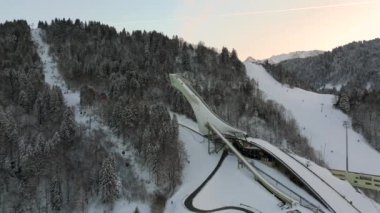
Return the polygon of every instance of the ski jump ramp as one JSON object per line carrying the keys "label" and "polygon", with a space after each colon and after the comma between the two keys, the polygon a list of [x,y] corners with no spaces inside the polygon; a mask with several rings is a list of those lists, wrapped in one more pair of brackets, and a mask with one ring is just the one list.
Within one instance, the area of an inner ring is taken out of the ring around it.
{"label": "ski jump ramp", "polygon": [[[169,74],[171,85],[182,93],[190,104],[196,117],[200,133],[207,135],[211,132],[215,133],[245,165],[259,182],[272,193],[284,202],[292,206],[297,204],[297,202],[289,196],[278,189],[270,183],[265,180],[256,169],[252,167],[235,147],[224,136],[236,137],[236,135],[247,136],[247,133],[231,126],[214,113],[192,87],[179,74]],[[352,212],[360,212],[355,206],[321,178],[293,157],[267,142],[259,139],[247,138],[247,141],[257,147],[263,150],[276,159],[300,180],[316,196],[327,209],[333,212],[343,212],[347,213]]]}

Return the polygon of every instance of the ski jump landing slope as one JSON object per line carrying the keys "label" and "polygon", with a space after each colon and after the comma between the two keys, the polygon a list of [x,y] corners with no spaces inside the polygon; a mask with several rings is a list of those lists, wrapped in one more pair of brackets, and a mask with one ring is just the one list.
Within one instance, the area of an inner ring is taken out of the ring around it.
{"label": "ski jump landing slope", "polygon": [[267,152],[278,160],[303,182],[314,194],[325,202],[333,211],[338,212],[361,212],[354,206],[355,204],[348,200],[344,197],[336,190],[315,173],[309,169],[297,160],[288,154],[276,147],[266,141],[260,139],[248,138],[247,140],[251,143],[258,147]]}

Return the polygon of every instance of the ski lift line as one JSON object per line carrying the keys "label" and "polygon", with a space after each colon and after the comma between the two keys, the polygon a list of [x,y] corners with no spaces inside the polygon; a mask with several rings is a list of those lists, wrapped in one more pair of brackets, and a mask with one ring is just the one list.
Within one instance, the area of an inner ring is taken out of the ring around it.
{"label": "ski lift line", "polygon": [[291,206],[297,205],[297,201],[296,201],[284,193],[280,191],[266,180],[240,153],[222,134],[213,124],[207,123],[207,127],[217,135],[242,162],[254,176],[256,180],[258,180],[265,188],[271,192],[282,201],[287,204]]}

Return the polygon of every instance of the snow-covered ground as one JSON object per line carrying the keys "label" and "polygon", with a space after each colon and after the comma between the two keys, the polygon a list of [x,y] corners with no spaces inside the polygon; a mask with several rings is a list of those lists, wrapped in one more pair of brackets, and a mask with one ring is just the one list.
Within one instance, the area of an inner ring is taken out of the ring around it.
{"label": "snow-covered ground", "polygon": [[318,89],[337,89],[335,90],[340,91],[341,88],[343,84],[341,83],[337,84],[327,83],[327,84],[323,86],[320,88]]}
{"label": "snow-covered ground", "polygon": [[[258,82],[259,88],[265,94],[267,99],[273,100],[284,106],[292,115],[296,120],[300,128],[302,134],[308,138],[312,147],[320,152],[323,158],[330,168],[335,169],[345,170],[346,166],[346,130],[342,123],[345,121],[351,121],[349,117],[340,111],[334,108],[334,95],[319,94],[296,88],[291,88],[276,81],[261,65],[247,61],[245,63],[248,76],[254,79]],[[365,140],[362,136],[349,127],[348,129],[349,165],[349,170],[356,172],[380,175],[380,166],[373,162],[380,162],[380,153],[373,149]]]}
{"label": "snow-covered ground", "polygon": [[[230,155],[225,160],[223,164],[215,175],[201,191],[194,200],[194,206],[203,209],[211,209],[226,206],[234,206],[243,207],[251,210],[255,212],[285,212],[290,209],[282,209],[276,205],[281,202],[276,198],[262,186],[254,180],[253,176],[249,173],[247,169],[238,169],[236,156]],[[221,153],[209,155],[207,150],[207,141],[199,135],[186,128],[180,127],[180,132],[179,137],[184,143],[185,149],[188,156],[188,162],[185,166],[183,173],[183,183],[172,197],[168,199],[165,213],[189,212],[183,204],[187,196],[191,193],[203,182],[216,166],[220,158]],[[197,124],[183,116],[178,116],[179,123],[189,126],[193,129],[198,130]],[[311,212],[307,209],[300,206],[295,207],[303,212]],[[235,212],[232,209],[225,212]],[[243,205],[253,207],[249,208]]]}
{"label": "snow-covered ground", "polygon": [[[80,104],[80,95],[79,91],[70,89],[59,72],[56,63],[49,54],[49,48],[48,44],[44,42],[41,35],[42,31],[38,28],[32,30],[32,38],[38,48],[38,53],[43,64],[43,70],[45,77],[45,82],[51,86],[59,86],[62,91],[66,105],[74,108],[76,122],[86,127],[87,129],[87,133],[91,134],[92,131],[100,129],[106,134],[106,140],[110,141],[114,146],[112,147],[104,146],[108,151],[120,154],[121,150],[125,150],[125,154],[122,157],[130,162],[130,167],[134,172],[134,174],[139,175],[139,179],[143,180],[149,193],[156,190],[158,188],[150,180],[148,171],[141,166],[136,166],[138,163],[134,156],[136,156],[130,144],[124,143],[122,139],[114,134],[101,118],[94,113],[89,109],[81,109]],[[141,212],[150,212],[148,203],[135,202],[131,202],[124,200],[119,200],[115,205],[114,212],[131,212],[138,206]],[[99,210],[94,212],[102,212],[102,206],[94,203],[91,208]]]}
{"label": "snow-covered ground", "polygon": [[281,62],[287,60],[298,58],[305,58],[315,56],[324,53],[324,51],[318,50],[313,50],[311,51],[299,51],[282,54],[273,56],[267,59],[269,64],[276,64]]}

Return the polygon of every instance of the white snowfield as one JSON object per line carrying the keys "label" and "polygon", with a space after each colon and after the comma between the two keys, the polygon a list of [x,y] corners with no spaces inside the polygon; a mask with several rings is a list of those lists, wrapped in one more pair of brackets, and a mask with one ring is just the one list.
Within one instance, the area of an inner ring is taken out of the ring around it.
{"label": "white snowfield", "polygon": [[[350,121],[350,118],[339,110],[335,109],[333,105],[335,97],[333,95],[313,93],[299,88],[291,88],[276,81],[261,65],[247,61],[245,63],[248,76],[254,79],[258,82],[259,89],[265,94],[267,99],[273,100],[284,106],[296,120],[303,136],[307,137],[312,147],[319,152],[330,169],[346,170],[346,130],[342,123],[345,121]],[[378,175],[380,175],[380,166],[376,164],[380,161],[380,153],[371,147],[362,136],[353,130],[350,125],[348,129],[348,143],[349,171]]]}
{"label": "white snowfield", "polygon": [[305,58],[315,56],[324,53],[324,51],[318,50],[313,50],[311,51],[299,51],[282,54],[273,56],[267,59],[269,64],[276,64],[281,62],[287,60],[298,58]]}

